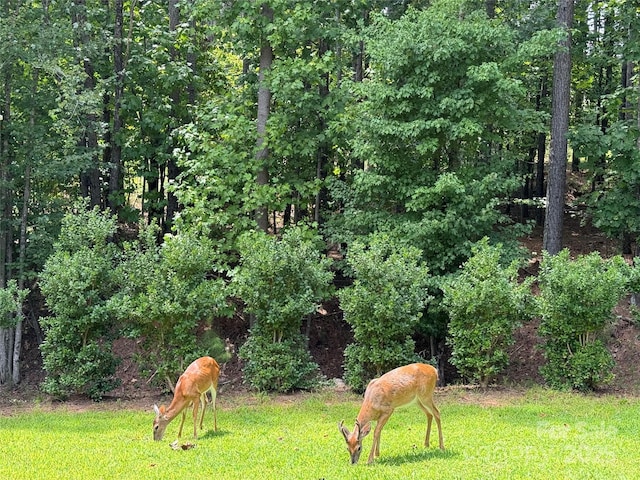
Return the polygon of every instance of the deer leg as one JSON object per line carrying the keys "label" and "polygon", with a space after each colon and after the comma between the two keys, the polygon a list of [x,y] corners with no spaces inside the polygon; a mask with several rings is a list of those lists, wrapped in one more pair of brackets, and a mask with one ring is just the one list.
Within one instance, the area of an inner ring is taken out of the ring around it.
{"label": "deer leg", "polygon": [[427,429],[425,441],[425,447],[429,447],[430,433],[431,429],[432,419],[435,418],[436,424],[438,429],[439,441],[439,448],[444,451],[444,445],[441,424],[440,412],[433,402],[432,400],[426,402],[420,398],[419,405],[424,412],[427,416]]}
{"label": "deer leg", "polygon": [[426,433],[425,442],[424,446],[428,448],[430,443],[430,437],[432,422],[433,417],[434,416],[429,413],[427,413],[427,428]]}
{"label": "deer leg", "polygon": [[445,449],[444,445],[442,432],[441,425],[441,420],[439,411],[438,411],[436,407],[434,415],[436,422],[438,430],[439,440],[439,446],[440,450],[444,450]]}
{"label": "deer leg", "polygon": [[186,409],[187,408],[183,409],[182,414],[181,421],[178,434],[178,438],[180,438],[182,434],[183,425],[185,420],[186,413]]}
{"label": "deer leg", "polygon": [[198,399],[198,401],[193,400],[193,425],[194,439],[197,439],[197,425],[198,411],[200,404],[201,399]]}
{"label": "deer leg", "polygon": [[205,391],[202,395],[201,393],[200,402],[200,406],[202,409],[201,417],[200,422],[200,428],[202,431],[203,427],[204,415],[205,415],[206,409],[208,402],[207,395]]}
{"label": "deer leg", "polygon": [[381,431],[393,412],[382,415],[378,420],[374,432],[374,438],[373,443],[370,454],[368,460],[368,464],[372,463],[375,458],[380,456],[380,439]]}

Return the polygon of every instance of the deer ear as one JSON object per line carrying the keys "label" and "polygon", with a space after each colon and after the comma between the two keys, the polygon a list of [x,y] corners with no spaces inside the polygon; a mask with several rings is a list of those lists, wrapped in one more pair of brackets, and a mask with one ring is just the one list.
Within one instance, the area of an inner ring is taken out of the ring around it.
{"label": "deer ear", "polygon": [[362,439],[370,433],[371,425],[371,423],[366,423],[364,426],[360,427],[359,424],[358,439],[360,440]]}
{"label": "deer ear", "polygon": [[344,437],[346,441],[350,435],[350,434],[349,430],[345,427],[343,426],[344,420],[340,422],[339,422],[338,426],[339,430],[342,434]]}
{"label": "deer ear", "polygon": [[153,407],[155,413],[159,416],[161,414],[160,410],[157,405],[154,404]]}

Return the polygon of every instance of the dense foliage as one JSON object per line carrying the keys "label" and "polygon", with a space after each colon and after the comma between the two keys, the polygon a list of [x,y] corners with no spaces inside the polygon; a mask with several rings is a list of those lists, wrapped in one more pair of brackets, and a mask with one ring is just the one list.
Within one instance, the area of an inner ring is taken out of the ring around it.
{"label": "dense foliage", "polygon": [[541,319],[540,332],[545,340],[543,347],[547,363],[540,369],[547,382],[553,387],[589,390],[605,385],[613,379],[612,369],[615,363],[605,344],[605,333],[612,320],[612,311],[628,287],[629,268],[620,255],[604,261],[597,252],[571,260],[567,249],[554,256],[546,255],[543,260],[539,276],[540,294],[537,298]]}
{"label": "dense foliage", "polygon": [[[340,118],[340,125],[349,135],[350,152],[365,168],[341,167],[329,185],[332,196],[344,206],[340,213],[328,218],[326,229],[328,236],[336,241],[349,242],[377,231],[387,231],[419,248],[434,275],[455,271],[461,262],[469,256],[471,245],[485,236],[502,237],[507,241],[515,238],[510,219],[498,208],[504,199],[518,188],[517,156],[507,146],[510,138],[539,127],[538,116],[523,103],[524,91],[505,60],[515,54],[514,32],[505,26],[490,21],[482,11],[473,9],[470,3],[440,0],[424,11],[411,9],[400,19],[394,20],[382,14],[376,15],[367,32],[371,76],[369,81],[351,84],[353,101]],[[451,20],[462,15],[464,20]]]}
{"label": "dense foliage", "polygon": [[241,348],[240,355],[246,362],[244,373],[249,384],[257,389],[283,392],[310,387],[318,383],[318,368],[311,358],[301,328],[302,319],[316,311],[320,302],[330,296],[333,275],[329,268],[331,260],[322,256],[320,239],[312,229],[301,226],[285,230],[280,240],[260,232],[247,233],[240,241],[240,264],[231,273],[232,278],[231,287],[233,292],[244,301],[246,312],[254,316],[249,339]]}
{"label": "dense foliage", "polygon": [[216,251],[210,240],[187,233],[180,233],[165,237],[161,245],[157,244],[158,228],[152,226],[142,229],[140,241],[124,244],[124,257],[118,268],[122,283],[114,300],[114,310],[118,311],[125,330],[129,336],[142,339],[139,363],[143,370],[151,372],[171,387],[179,374],[196,358],[207,355],[213,356],[221,363],[229,359],[224,354],[224,347],[218,336],[197,335],[198,331],[210,331],[213,318],[230,315],[231,309],[227,304],[227,291],[225,281],[215,276]]}
{"label": "dense foliage", "polygon": [[96,400],[116,386],[115,369],[118,361],[111,348],[113,339],[124,334],[140,340],[140,354],[137,360],[142,372],[163,381],[171,390],[177,377],[191,361],[200,356],[214,355],[221,363],[229,359],[221,342],[216,334],[197,334],[198,330],[211,331],[213,316],[228,314],[226,284],[221,280],[210,276],[214,268],[212,259],[215,252],[211,245],[188,234],[177,234],[157,245],[157,227],[143,228],[140,242],[125,242],[123,246],[115,241],[116,218],[95,208],[87,212],[81,211],[63,218],[63,227],[53,255],[48,259],[41,277],[41,289],[52,315],[42,320],[45,338],[41,350],[47,377],[43,386],[44,391],[60,397],[83,392]]}
{"label": "dense foliage", "polygon": [[358,242],[352,243],[346,259],[352,272],[353,284],[339,291],[338,295],[345,320],[353,328],[354,342],[345,349],[345,381],[356,390],[364,390],[369,381],[391,369],[420,359],[414,350],[415,344],[412,336],[428,300],[426,285],[429,279],[427,267],[421,263],[421,252],[417,248],[394,242],[388,235],[377,235],[368,245]]}
{"label": "dense foliage", "polygon": [[451,362],[464,377],[478,382],[484,388],[508,365],[509,357],[507,349],[514,341],[513,333],[516,327],[532,313],[527,311],[532,299],[530,288],[534,278],[530,277],[522,283],[518,283],[518,264],[515,260],[505,267],[502,263],[502,245],[490,246],[486,238],[473,248],[473,255],[464,263],[460,272],[444,287],[444,303],[450,317],[448,341],[452,348]]}
{"label": "dense foliage", "polygon": [[41,319],[46,339],[40,347],[47,376],[43,386],[44,391],[59,397],[66,397],[72,394],[85,393],[96,400],[117,385],[118,381],[114,376],[117,360],[111,349],[111,341],[116,333],[109,301],[116,292],[120,282],[115,267],[119,253],[115,245],[109,241],[116,230],[116,219],[109,215],[103,215],[96,209],[65,217],[59,238],[55,245],[53,255],[47,260],[40,279],[40,287],[46,299],[51,316]]}
{"label": "dense foliage", "polygon": [[[190,357],[209,350],[200,333],[213,331],[212,318],[227,314],[226,276],[259,239],[243,235],[257,227],[271,236],[302,222],[316,224],[324,247],[350,255],[382,233],[392,245],[416,247],[431,276],[426,289],[434,299],[410,331],[415,339],[431,345],[430,357],[443,358],[448,319],[441,303],[444,281],[472,255],[472,246],[484,237],[503,245],[505,256],[514,256],[516,239],[537,222],[563,217],[565,194],[557,195],[559,202],[544,201],[546,186],[559,183],[555,169],[546,169],[551,119],[558,118],[551,100],[552,85],[561,85],[570,95],[570,126],[552,141],[570,139],[577,189],[570,201],[607,235],[620,240],[623,253],[634,254],[640,233],[638,82],[640,11],[635,2],[616,0],[597,2],[438,0],[297,2],[292,0],[167,2],[97,1],[48,2],[0,0],[0,288],[34,292],[24,313],[36,339],[48,336],[43,346],[54,380],[79,388],[78,380],[61,379],[62,364],[54,365],[56,328],[50,320],[76,317],[99,324],[112,318],[99,309],[113,309],[128,334],[140,338],[158,378],[175,376]],[[54,245],[78,198],[86,199],[89,211],[110,209],[120,229],[118,235],[71,250]],[[0,384],[19,380],[18,362],[23,325],[20,314],[0,319]],[[279,298],[300,323],[311,304],[289,284]],[[95,357],[106,352],[112,325],[86,330],[97,339]],[[100,297],[82,308],[60,294],[65,282],[71,291]],[[570,61],[570,76],[554,79],[554,55]],[[40,322],[36,298],[43,285],[51,314]],[[560,25],[558,11],[575,6],[571,25]],[[560,205],[560,215],[543,217],[543,206]],[[335,267],[347,276],[355,267],[339,261]],[[82,349],[66,340],[59,352]],[[144,225],[157,225],[160,230],[152,234]],[[567,159],[562,156],[559,171],[564,173]],[[304,337],[294,343],[304,352]]]}

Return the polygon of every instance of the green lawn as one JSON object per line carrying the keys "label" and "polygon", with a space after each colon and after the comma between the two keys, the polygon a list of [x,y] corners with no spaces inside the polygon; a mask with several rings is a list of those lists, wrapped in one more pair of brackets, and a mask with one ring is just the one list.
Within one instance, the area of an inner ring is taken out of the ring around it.
{"label": "green lawn", "polygon": [[[455,389],[437,394],[436,400],[441,410],[446,452],[437,450],[437,430],[429,450],[422,447],[426,423],[423,413],[415,406],[396,411],[381,435],[381,456],[373,466],[365,465],[373,435],[366,438],[360,464],[351,467],[343,439],[336,426],[342,418],[351,429],[359,406],[359,398],[326,392],[295,397],[287,401],[256,397],[220,398],[219,432],[211,433],[212,415],[207,411],[205,430],[194,449],[173,451],[169,445],[176,438],[179,419],[170,424],[163,442],[153,442],[151,435],[152,411],[131,410],[99,411],[100,407],[79,413],[60,408],[54,409],[37,407],[0,416],[0,478],[15,479],[261,479],[403,479],[407,478],[468,479],[610,479],[637,478],[640,461],[640,399],[561,394],[539,389],[507,395]],[[191,441],[188,417],[183,442]]]}

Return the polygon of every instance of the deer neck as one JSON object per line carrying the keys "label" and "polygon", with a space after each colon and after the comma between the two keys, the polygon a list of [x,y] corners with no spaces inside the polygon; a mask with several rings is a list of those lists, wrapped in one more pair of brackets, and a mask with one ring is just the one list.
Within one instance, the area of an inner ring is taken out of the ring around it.
{"label": "deer neck", "polygon": [[189,405],[191,401],[183,398],[176,398],[175,396],[171,403],[167,408],[164,414],[164,416],[168,422],[172,421],[178,415]]}
{"label": "deer neck", "polygon": [[362,428],[373,420],[376,420],[376,416],[373,413],[371,408],[367,405],[363,405],[360,410],[356,419],[356,421],[360,426]]}

